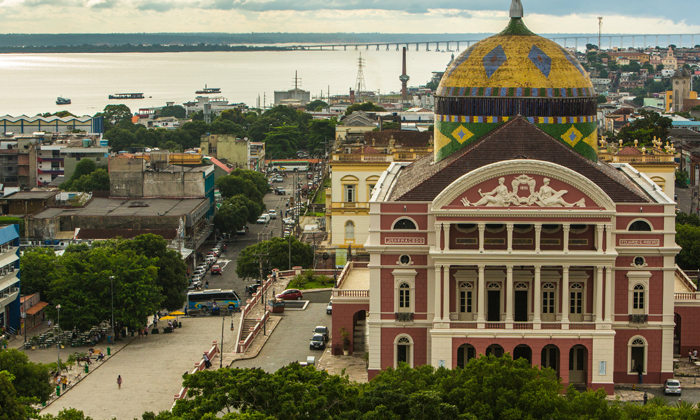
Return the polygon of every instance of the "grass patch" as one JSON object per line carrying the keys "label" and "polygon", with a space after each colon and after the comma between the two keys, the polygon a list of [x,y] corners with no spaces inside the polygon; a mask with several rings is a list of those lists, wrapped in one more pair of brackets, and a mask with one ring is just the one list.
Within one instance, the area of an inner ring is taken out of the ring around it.
{"label": "grass patch", "polygon": [[325,189],[320,189],[316,195],[313,203],[316,204],[325,204],[326,200],[326,198]]}
{"label": "grass patch", "polygon": [[331,277],[323,275],[315,276],[313,270],[306,270],[304,273],[296,276],[290,281],[288,288],[294,288],[302,290],[309,289],[329,288],[334,286],[334,279]]}
{"label": "grass patch", "polygon": [[330,283],[313,281],[307,282],[302,286],[297,285],[294,281],[290,281],[288,288],[295,288],[300,290],[315,289],[330,288],[334,286],[332,277]]}

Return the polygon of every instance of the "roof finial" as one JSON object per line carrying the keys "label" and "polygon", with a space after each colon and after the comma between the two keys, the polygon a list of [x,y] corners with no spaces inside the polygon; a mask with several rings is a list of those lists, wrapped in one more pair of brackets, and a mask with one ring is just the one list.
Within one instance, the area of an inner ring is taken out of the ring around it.
{"label": "roof finial", "polygon": [[510,9],[510,17],[513,18],[522,18],[524,14],[523,8],[522,4],[520,0],[512,0],[511,6]]}

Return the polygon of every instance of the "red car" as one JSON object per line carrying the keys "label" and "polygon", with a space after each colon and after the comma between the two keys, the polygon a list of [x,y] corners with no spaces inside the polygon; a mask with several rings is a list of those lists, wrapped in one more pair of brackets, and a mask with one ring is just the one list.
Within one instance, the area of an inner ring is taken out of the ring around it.
{"label": "red car", "polygon": [[222,272],[222,271],[220,267],[221,266],[215,265],[211,267],[211,274],[221,274]]}
{"label": "red car", "polygon": [[286,300],[302,300],[303,296],[301,291],[296,289],[289,289],[275,296],[279,299]]}

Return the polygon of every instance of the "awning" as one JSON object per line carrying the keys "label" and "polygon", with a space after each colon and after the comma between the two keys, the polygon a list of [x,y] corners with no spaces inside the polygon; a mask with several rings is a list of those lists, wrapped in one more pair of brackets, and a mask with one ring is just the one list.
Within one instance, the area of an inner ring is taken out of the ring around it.
{"label": "awning", "polygon": [[45,307],[48,306],[48,302],[39,302],[26,311],[27,316],[28,315],[34,315],[40,311]]}

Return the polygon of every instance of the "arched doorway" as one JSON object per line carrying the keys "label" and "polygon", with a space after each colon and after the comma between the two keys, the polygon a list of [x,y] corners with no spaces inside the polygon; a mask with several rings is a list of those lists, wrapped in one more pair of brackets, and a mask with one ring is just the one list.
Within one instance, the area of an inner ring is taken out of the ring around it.
{"label": "arched doorway", "polygon": [[560,358],[559,350],[557,346],[551,344],[544,347],[541,352],[541,368],[550,368],[556,371],[559,376],[560,376],[559,364]]}
{"label": "arched doorway", "polygon": [[486,355],[493,355],[496,357],[502,357],[504,353],[504,351],[503,347],[497,344],[491,344],[486,350]]}
{"label": "arched doorway", "polygon": [[476,357],[476,353],[475,349],[472,345],[468,344],[462,344],[457,350],[457,366],[463,369],[470,360]]}
{"label": "arched doorway", "polygon": [[569,352],[569,383],[574,384],[585,385],[587,376],[587,366],[588,356],[586,347],[582,345],[576,345],[571,348]]}
{"label": "arched doorway", "polygon": [[682,323],[681,317],[678,313],[674,313],[674,320],[675,324],[674,331],[674,347],[673,354],[682,356],[680,351],[681,345],[681,321]]}
{"label": "arched doorway", "polygon": [[517,346],[516,346],[513,352],[513,360],[516,360],[520,358],[526,359],[531,365],[532,363],[532,351],[530,347],[526,345],[522,344]]}

